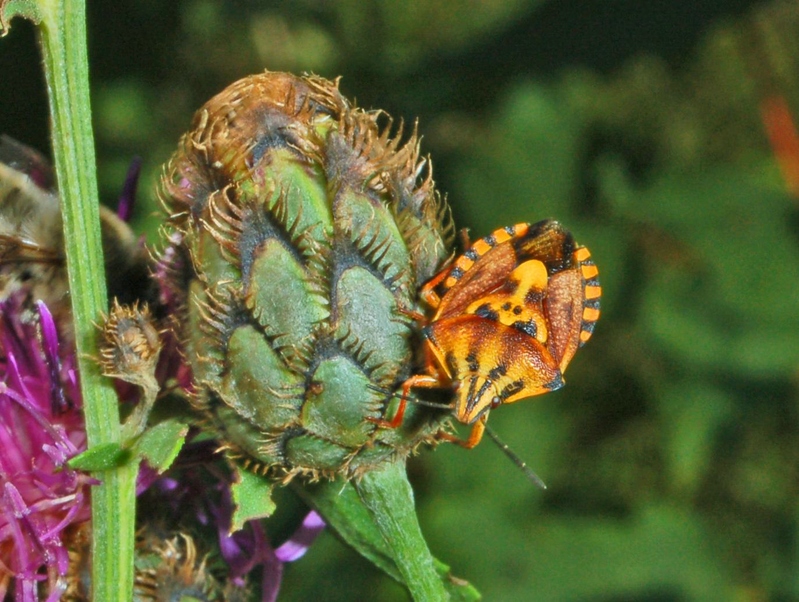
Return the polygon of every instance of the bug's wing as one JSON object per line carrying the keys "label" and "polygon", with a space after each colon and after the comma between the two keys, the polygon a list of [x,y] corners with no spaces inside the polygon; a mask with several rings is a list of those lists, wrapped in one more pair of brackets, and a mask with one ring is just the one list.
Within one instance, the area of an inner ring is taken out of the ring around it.
{"label": "bug's wing", "polygon": [[586,247],[579,247],[573,254],[574,266],[570,269],[559,272],[550,276],[547,288],[547,295],[545,301],[545,309],[550,327],[550,339],[547,345],[563,372],[576,352],[591,336],[600,312],[601,288],[598,277],[598,271]]}
{"label": "bug's wing", "polygon": [[545,220],[530,226],[529,230],[526,235],[511,242],[520,263],[530,259],[536,259],[544,263],[549,275],[569,268],[573,263],[573,256],[576,246],[573,236],[561,226],[559,222],[552,220]]}
{"label": "bug's wing", "polygon": [[0,234],[0,302],[20,291],[27,291],[31,298],[44,300],[50,306],[52,312],[58,312],[57,306],[62,302],[67,303],[67,286],[63,254],[59,250],[11,235]]}
{"label": "bug's wing", "polygon": [[581,276],[578,270],[573,269],[560,272],[550,277],[545,304],[545,309],[550,327],[549,332],[549,340],[547,346],[563,373],[579,347],[583,308],[583,285]]}
{"label": "bug's wing", "polygon": [[[0,302],[19,292],[29,301],[43,299],[55,315],[68,306],[66,275],[64,265],[62,223],[59,202],[54,192],[44,187],[49,179],[48,167],[41,156],[24,146],[6,137],[0,137]],[[31,175],[21,170],[33,170],[39,179],[35,181]]]}
{"label": "bug's wing", "polygon": [[55,176],[52,168],[45,157],[35,150],[4,134],[0,138],[0,162],[14,170],[29,177],[33,184],[44,190],[50,190],[54,189]]}
{"label": "bug's wing", "polygon": [[[44,263],[51,264],[63,262],[63,255],[60,250],[63,246],[62,225],[59,202],[55,194],[37,185],[28,175],[5,163],[0,162],[0,266],[9,266],[30,263]],[[7,137],[0,140],[0,158],[7,157],[9,150]]]}
{"label": "bug's wing", "polygon": [[435,320],[461,315],[474,300],[484,296],[493,291],[503,284],[516,265],[517,259],[515,251],[510,242],[506,242],[491,249],[477,259],[472,267],[462,275],[456,283],[443,294]]}
{"label": "bug's wing", "polygon": [[0,267],[28,263],[59,264],[63,262],[63,258],[59,252],[51,248],[41,246],[33,242],[23,240],[15,236],[0,234]]}

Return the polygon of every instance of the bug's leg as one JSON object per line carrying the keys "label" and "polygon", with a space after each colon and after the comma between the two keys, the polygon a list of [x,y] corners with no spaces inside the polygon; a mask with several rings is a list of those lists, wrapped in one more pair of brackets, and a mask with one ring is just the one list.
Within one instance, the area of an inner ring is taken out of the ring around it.
{"label": "bug's leg", "polygon": [[462,248],[464,250],[471,248],[471,243],[469,235],[469,228],[462,228],[459,232],[459,236],[460,236]]}
{"label": "bug's leg", "polygon": [[396,411],[392,419],[387,420],[368,417],[367,421],[375,423],[379,427],[397,429],[402,423],[407,404],[409,393],[412,388],[437,388],[441,387],[441,383],[439,379],[434,376],[426,375],[414,375],[407,379],[402,386],[402,395]]}
{"label": "bug's leg", "polygon": [[427,323],[427,317],[420,312],[398,305],[397,310],[398,313],[409,318],[415,322],[420,323]]}
{"label": "bug's leg", "polygon": [[[423,285],[419,294],[428,306],[436,310],[439,307],[441,299],[434,289],[448,277],[456,257],[450,257],[445,263],[443,268],[430,280]],[[471,244],[468,233],[468,229],[464,228],[459,231],[463,250],[470,248]]]}
{"label": "bug's leg", "polygon": [[469,437],[465,440],[445,432],[441,432],[438,434],[438,438],[461,446],[467,449],[473,449],[481,440],[485,431],[488,414],[486,413],[478,419],[472,428]]}
{"label": "bug's leg", "polygon": [[475,423],[466,442],[462,445],[467,449],[473,449],[481,440],[485,430],[488,414],[486,413]]}
{"label": "bug's leg", "polygon": [[440,297],[434,290],[449,274],[451,265],[451,261],[447,261],[444,268],[439,272],[430,280],[424,284],[420,290],[419,295],[429,307],[436,309],[440,304]]}

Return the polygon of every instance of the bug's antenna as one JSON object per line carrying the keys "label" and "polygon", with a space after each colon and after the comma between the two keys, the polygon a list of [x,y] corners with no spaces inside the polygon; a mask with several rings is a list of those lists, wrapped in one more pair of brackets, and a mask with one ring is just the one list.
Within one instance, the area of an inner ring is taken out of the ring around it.
{"label": "bug's antenna", "polygon": [[[452,403],[445,403],[429,401],[410,395],[406,398],[408,402],[418,405],[438,409],[444,411],[452,411]],[[398,394],[376,384],[370,383],[366,385],[369,389],[385,395],[390,395],[395,398]]]}
{"label": "bug's antenna", "polygon": [[408,401],[420,406],[429,407],[441,410],[448,411],[452,411],[452,405],[448,403],[441,403],[428,401],[415,397],[408,396]]}
{"label": "bug's antenna", "polygon": [[485,431],[493,441],[508,458],[518,467],[524,472],[528,479],[532,481],[537,486],[542,489],[547,489],[546,485],[540,477],[515,453],[510,449],[508,445],[504,443],[492,429],[486,425],[485,427]]}

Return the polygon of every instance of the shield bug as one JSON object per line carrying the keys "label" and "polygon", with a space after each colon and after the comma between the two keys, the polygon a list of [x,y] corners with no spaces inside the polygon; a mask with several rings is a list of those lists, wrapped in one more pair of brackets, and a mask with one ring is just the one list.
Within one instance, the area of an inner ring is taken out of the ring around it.
{"label": "shield bug", "polygon": [[576,244],[573,237],[558,222],[547,220],[534,224],[520,224],[500,229],[477,241],[452,263],[422,287],[420,296],[433,311],[432,317],[416,316],[424,325],[421,331],[424,341],[424,374],[413,375],[403,383],[401,399],[394,417],[380,424],[394,429],[401,424],[410,390],[414,388],[453,388],[456,395],[451,407],[457,421],[474,426],[467,440],[463,440],[447,435],[442,436],[469,448],[478,444],[482,437],[490,410],[500,405],[555,390],[564,385],[563,373],[578,349],[590,338],[599,315],[600,288],[597,269],[587,249]]}

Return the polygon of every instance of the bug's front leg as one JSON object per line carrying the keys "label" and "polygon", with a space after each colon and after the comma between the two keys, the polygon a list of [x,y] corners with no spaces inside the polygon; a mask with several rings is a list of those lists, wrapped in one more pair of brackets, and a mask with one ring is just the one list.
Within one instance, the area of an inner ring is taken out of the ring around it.
{"label": "bug's front leg", "polygon": [[393,418],[390,420],[371,418],[367,418],[367,420],[374,423],[379,427],[397,429],[402,423],[407,405],[408,397],[412,388],[441,388],[441,382],[437,377],[428,375],[414,375],[407,379],[402,386],[402,395],[396,411]]}
{"label": "bug's front leg", "polygon": [[419,295],[424,302],[432,309],[436,309],[439,307],[441,299],[435,289],[450,274],[451,262],[447,262],[446,266],[430,280],[424,284],[420,290]]}
{"label": "bug's front leg", "polygon": [[471,449],[478,445],[482,438],[486,427],[486,422],[488,417],[488,413],[484,413],[473,426],[468,438],[464,440],[454,435],[442,431],[438,434],[438,438],[458,445],[466,449]]}

